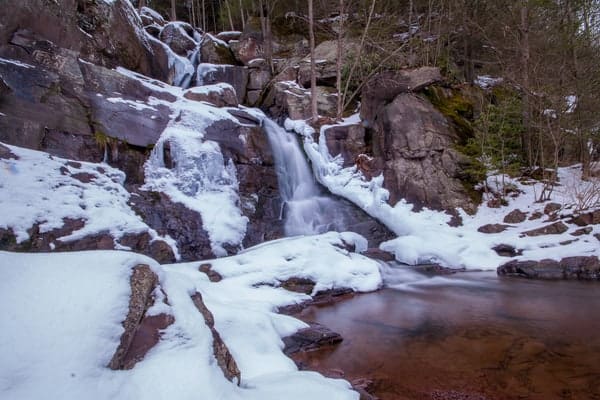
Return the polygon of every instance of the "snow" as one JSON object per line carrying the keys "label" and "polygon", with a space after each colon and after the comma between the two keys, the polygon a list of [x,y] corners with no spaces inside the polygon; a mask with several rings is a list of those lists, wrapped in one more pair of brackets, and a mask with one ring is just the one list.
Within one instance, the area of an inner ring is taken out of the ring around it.
{"label": "snow", "polygon": [[195,71],[193,63],[188,59],[179,55],[172,51],[170,47],[161,41],[152,36],[145,31],[144,32],[146,39],[159,45],[163,48],[168,58],[168,68],[173,71],[173,85],[178,87],[187,88],[190,84]]}
{"label": "snow", "polygon": [[[318,288],[351,286],[359,290],[374,290],[382,284],[377,262],[340,248],[346,243],[363,247],[365,240],[354,233],[329,233],[314,237],[285,239],[252,248],[237,256],[208,261],[224,278],[214,283],[198,270],[199,262],[161,266],[149,258],[131,253],[103,251],[43,254],[19,254],[0,252],[0,301],[6,325],[0,332],[0,397],[15,399],[58,398],[66,400],[86,399],[211,399],[270,400],[281,399],[300,400],[359,399],[347,381],[326,378],[314,372],[298,371],[294,363],[282,353],[282,337],[306,326],[303,322],[275,312],[278,307],[307,300],[309,296],[276,288],[279,281],[293,276],[314,278]],[[148,312],[152,316],[162,312],[175,316],[175,322],[163,331],[159,343],[130,371],[112,371],[106,367],[118,345],[130,295],[129,279],[133,267],[139,264],[149,265],[159,276],[160,286],[168,298],[170,304],[160,303],[161,290],[156,289],[157,303]],[[238,363],[242,378],[239,386],[225,379],[213,356],[211,332],[189,297],[200,291],[207,306],[214,314],[215,326]]]}
{"label": "snow", "polygon": [[0,63],[5,64],[10,64],[21,67],[28,68],[35,68],[35,67],[29,64],[27,64],[17,60],[2,58],[0,56]]}
{"label": "snow", "polygon": [[[329,154],[324,136],[328,125],[321,128],[318,143],[313,140],[313,129],[304,121],[287,119],[284,124],[286,129],[295,131],[304,138],[304,149],[311,162],[316,179],[333,193],[349,200],[392,230],[398,237],[381,244],[380,248],[393,253],[399,262],[411,265],[437,263],[447,267],[492,270],[509,260],[496,254],[491,248],[499,244],[508,244],[524,251],[519,259],[559,258],[575,255],[600,255],[600,250],[594,237],[588,235],[568,244],[563,244],[576,238],[570,234],[579,227],[573,226],[562,235],[546,235],[535,237],[523,237],[522,232],[548,225],[544,218],[512,226],[502,233],[494,234],[485,234],[478,232],[478,228],[491,222],[501,222],[504,216],[516,208],[530,213],[543,210],[545,203],[534,203],[541,190],[541,183],[526,185],[514,180],[510,180],[523,194],[514,199],[509,198],[509,204],[497,209],[482,205],[474,216],[467,215],[463,210],[457,210],[464,221],[461,227],[449,227],[450,216],[444,213],[426,209],[413,213],[413,205],[401,199],[393,208],[386,202],[390,194],[383,187],[383,175],[375,177],[369,181],[354,167],[342,168],[343,160],[340,156],[333,157]],[[565,204],[574,204],[573,193],[586,192],[586,184],[581,181],[578,167],[560,169],[558,174],[563,186],[556,189],[553,200]],[[355,115],[341,122],[347,124],[357,123],[360,119]],[[600,232],[600,228],[595,226],[592,233]]]}
{"label": "snow", "polygon": [[492,88],[492,87],[502,83],[503,82],[503,78],[499,77],[494,77],[487,75],[479,75],[481,76],[477,76],[473,83],[483,89],[487,89]]}
{"label": "snow", "polygon": [[[42,152],[6,145],[19,159],[0,159],[0,210],[0,228],[12,229],[19,244],[30,238],[28,231],[37,222],[42,233],[63,227],[65,218],[84,220],[85,224],[82,228],[57,239],[66,242],[75,241],[87,236],[107,231],[115,239],[115,245],[119,247],[119,240],[124,234],[148,232],[153,240],[165,240],[178,255],[174,241],[168,237],[161,237],[143,222],[128,205],[129,194],[122,185],[125,179],[124,173],[105,164],[98,164],[86,162],[73,162]],[[82,174],[82,180],[77,179],[77,174]],[[83,182],[88,178],[90,182]]]}

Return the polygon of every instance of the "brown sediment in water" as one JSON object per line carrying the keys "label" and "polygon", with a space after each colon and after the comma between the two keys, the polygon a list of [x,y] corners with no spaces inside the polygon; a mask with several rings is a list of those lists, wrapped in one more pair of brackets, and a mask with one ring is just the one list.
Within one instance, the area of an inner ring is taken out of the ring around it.
{"label": "brown sediment in water", "polygon": [[600,399],[600,285],[571,282],[508,281],[484,275],[484,280],[479,277],[435,278],[425,285],[382,290],[378,292],[356,296],[328,306],[310,306],[294,315],[302,320],[320,323],[341,334],[345,340],[339,345],[293,355],[295,361],[306,368],[353,381],[363,377],[372,380],[369,391],[382,399],[432,399],[493,400],[516,399],[547,400],[558,399],[589,400]]}

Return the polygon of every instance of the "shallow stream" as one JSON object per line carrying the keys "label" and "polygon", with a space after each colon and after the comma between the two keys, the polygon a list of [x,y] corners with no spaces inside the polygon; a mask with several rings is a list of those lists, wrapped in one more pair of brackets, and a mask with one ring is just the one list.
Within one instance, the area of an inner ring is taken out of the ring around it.
{"label": "shallow stream", "polygon": [[378,292],[359,295],[329,306],[310,306],[297,315],[301,319],[320,323],[342,334],[344,341],[338,346],[295,355],[296,361],[331,376],[339,375],[342,370],[346,379],[368,378],[373,381],[370,391],[382,399],[574,399],[589,400],[600,399],[600,286],[596,283],[566,282],[546,282],[497,277],[494,273],[462,273],[447,277],[421,275],[398,266],[384,270],[386,288]]}

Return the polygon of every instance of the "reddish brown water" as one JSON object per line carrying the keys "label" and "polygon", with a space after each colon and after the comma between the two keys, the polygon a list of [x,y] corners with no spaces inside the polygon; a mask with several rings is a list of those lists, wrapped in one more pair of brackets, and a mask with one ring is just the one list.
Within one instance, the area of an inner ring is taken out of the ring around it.
{"label": "reddish brown water", "polygon": [[299,316],[302,320],[319,322],[342,334],[345,340],[337,347],[300,355],[295,358],[310,368],[334,375],[336,371],[344,370],[346,379],[365,377],[373,380],[372,392],[382,399],[574,399],[589,400],[600,399],[600,283],[546,282],[498,278],[490,274],[470,274],[449,278],[416,278],[412,284],[400,284],[406,277],[391,271],[386,280],[396,288],[358,296],[330,306],[306,308]]}

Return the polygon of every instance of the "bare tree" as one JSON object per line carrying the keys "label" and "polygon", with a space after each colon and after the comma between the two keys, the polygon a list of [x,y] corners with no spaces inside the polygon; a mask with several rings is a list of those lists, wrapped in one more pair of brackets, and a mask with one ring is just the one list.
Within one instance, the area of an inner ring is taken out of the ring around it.
{"label": "bare tree", "polygon": [[339,0],[339,19],[337,41],[336,64],[336,82],[337,100],[336,119],[340,120],[342,118],[344,109],[343,105],[342,90],[342,78],[343,56],[343,50],[344,44],[343,40],[344,36],[344,30],[345,8],[344,0]]}
{"label": "bare tree", "polygon": [[314,19],[313,0],[308,0],[308,7],[309,29],[310,53],[310,60],[311,82],[311,113],[312,119],[315,123],[318,118],[317,100],[316,75],[315,45],[314,23]]}
{"label": "bare tree", "polygon": [[171,0],[170,5],[171,3],[170,16],[171,21],[175,21],[177,20],[176,9],[176,0]]}

